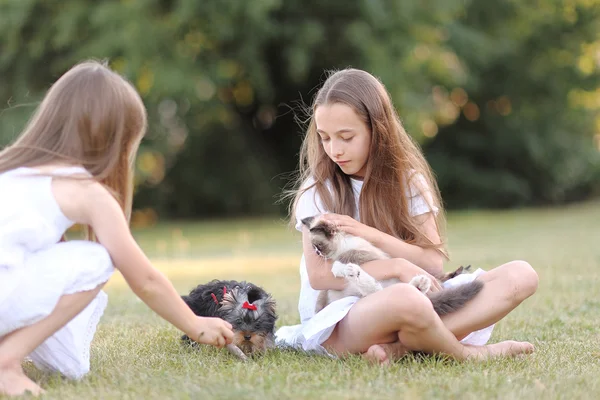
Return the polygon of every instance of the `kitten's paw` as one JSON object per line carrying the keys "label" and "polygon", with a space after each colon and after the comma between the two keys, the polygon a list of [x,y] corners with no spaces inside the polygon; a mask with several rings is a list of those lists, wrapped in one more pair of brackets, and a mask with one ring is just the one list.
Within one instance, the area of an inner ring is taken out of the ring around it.
{"label": "kitten's paw", "polygon": [[338,261],[335,261],[332,266],[332,272],[335,277],[350,278],[358,278],[361,272],[361,268],[358,265],[350,263],[349,264],[345,264]]}
{"label": "kitten's paw", "polygon": [[428,276],[424,275],[418,275],[414,277],[413,277],[409,283],[409,284],[414,286],[418,289],[423,293],[427,293],[430,289],[432,284],[431,280]]}

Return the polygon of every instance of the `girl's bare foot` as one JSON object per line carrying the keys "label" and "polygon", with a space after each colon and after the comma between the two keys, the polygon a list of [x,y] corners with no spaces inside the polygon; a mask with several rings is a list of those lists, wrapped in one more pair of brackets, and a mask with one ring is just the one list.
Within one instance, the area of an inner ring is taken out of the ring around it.
{"label": "girl's bare foot", "polygon": [[394,361],[399,359],[407,353],[408,351],[401,342],[398,341],[393,343],[387,344],[382,344],[372,345],[363,355],[364,358],[374,363],[386,366],[389,365],[390,361]]}
{"label": "girl's bare foot", "polygon": [[466,358],[480,360],[484,360],[497,357],[506,357],[515,356],[523,354],[529,354],[534,351],[534,347],[531,343],[525,342],[507,341],[506,341],[484,346],[466,346],[470,354],[468,354]]}
{"label": "girl's bare foot", "polygon": [[372,345],[366,352],[362,354],[363,358],[364,358],[373,363],[383,365],[389,365],[389,359],[388,355],[384,349],[382,345]]}
{"label": "girl's bare foot", "polygon": [[0,395],[17,396],[25,394],[29,392],[35,396],[37,396],[44,392],[39,386],[25,375],[20,365],[18,367],[5,369],[0,369]]}

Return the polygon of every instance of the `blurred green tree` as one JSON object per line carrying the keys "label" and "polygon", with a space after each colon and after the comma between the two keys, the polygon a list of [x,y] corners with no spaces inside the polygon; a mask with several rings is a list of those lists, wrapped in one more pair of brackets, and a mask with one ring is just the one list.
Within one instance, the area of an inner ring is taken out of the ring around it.
{"label": "blurred green tree", "polygon": [[429,161],[437,172],[443,196],[449,207],[504,207],[562,203],[585,198],[600,188],[600,147],[593,145],[600,132],[600,2],[585,0],[540,0],[533,2],[510,1],[470,2],[463,15],[448,26],[448,45],[454,49],[467,73],[461,85],[455,87],[444,85],[440,92],[440,101],[462,111],[454,122],[441,128],[433,140],[427,143],[426,152]]}
{"label": "blurred green tree", "polygon": [[0,144],[7,144],[17,134],[48,85],[73,64],[86,58],[106,59],[136,85],[149,110],[150,130],[139,152],[137,207],[154,207],[161,216],[178,217],[230,216],[276,212],[275,200],[286,180],[279,173],[295,170],[302,131],[297,123],[328,70],[351,66],[366,69],[381,77],[392,95],[409,132],[422,143],[439,177],[444,197],[450,206],[508,206],[539,203],[556,203],[588,195],[596,184],[598,151],[591,146],[598,112],[597,1],[569,1],[570,8],[555,0],[541,0],[531,7],[512,1],[471,2],[462,0],[360,0],[355,2],[329,1],[271,0],[200,2],[192,0],[65,0],[59,3],[36,0],[5,0],[0,3],[0,85]]}

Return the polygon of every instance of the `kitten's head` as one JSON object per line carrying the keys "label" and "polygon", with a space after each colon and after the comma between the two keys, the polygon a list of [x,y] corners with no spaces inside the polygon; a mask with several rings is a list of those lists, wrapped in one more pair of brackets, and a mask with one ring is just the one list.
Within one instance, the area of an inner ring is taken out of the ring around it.
{"label": "kitten's head", "polygon": [[339,247],[338,243],[341,237],[340,232],[335,225],[327,221],[320,214],[315,216],[309,217],[302,219],[301,223],[308,228],[311,242],[317,254],[318,254],[326,258],[334,258],[335,255]]}

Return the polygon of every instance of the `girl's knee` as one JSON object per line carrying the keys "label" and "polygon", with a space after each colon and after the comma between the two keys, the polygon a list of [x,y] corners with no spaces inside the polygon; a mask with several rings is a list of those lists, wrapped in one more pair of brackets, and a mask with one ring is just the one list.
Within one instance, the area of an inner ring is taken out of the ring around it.
{"label": "girl's knee", "polygon": [[77,263],[81,262],[90,263],[101,269],[113,269],[113,264],[112,259],[107,249],[101,244],[89,241],[81,240],[74,240],[62,243],[59,243],[56,247],[57,255],[67,260]]}
{"label": "girl's knee", "polygon": [[82,249],[82,255],[89,262],[94,264],[96,270],[106,270],[110,271],[114,270],[113,262],[111,257],[108,251],[105,247],[98,243],[90,242],[83,242],[84,247]]}
{"label": "girl's knee", "polygon": [[113,264],[112,259],[107,249],[103,246],[99,244],[95,244],[94,253],[97,260],[99,264],[106,268],[112,269],[113,268]]}
{"label": "girl's knee", "polygon": [[431,301],[422,293],[418,289],[411,285],[405,284],[398,284],[392,286],[387,289],[389,293],[389,307],[386,309],[390,316],[398,320],[403,329],[419,330],[428,328],[434,322],[435,314]]}
{"label": "girl's knee", "polygon": [[522,301],[534,294],[538,288],[539,278],[537,273],[528,262],[521,260],[517,260],[507,264],[509,278],[514,288],[515,286],[515,294],[518,300]]}

